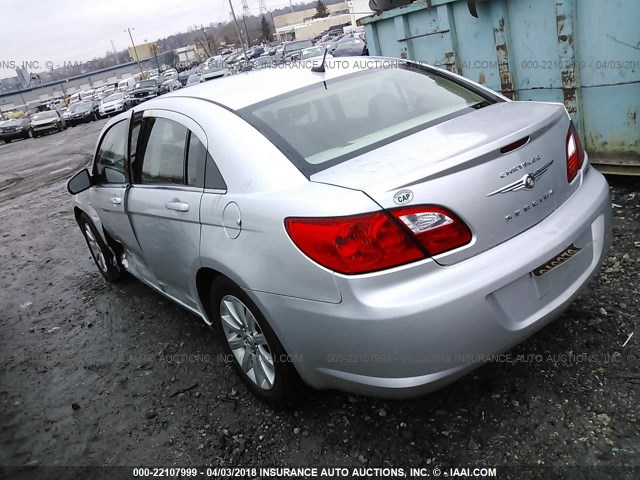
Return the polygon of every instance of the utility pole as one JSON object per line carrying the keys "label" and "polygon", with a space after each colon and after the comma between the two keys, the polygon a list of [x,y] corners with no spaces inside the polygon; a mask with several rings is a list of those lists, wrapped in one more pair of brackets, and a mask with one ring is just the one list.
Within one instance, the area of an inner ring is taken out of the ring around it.
{"label": "utility pole", "polygon": [[289,0],[290,6],[290,10],[292,14],[294,12],[293,7],[292,0]]}
{"label": "utility pole", "polygon": [[239,39],[240,40],[244,55],[245,60],[249,60],[247,58],[247,54],[243,39],[242,38],[237,20],[233,6],[232,1],[233,0],[229,0],[229,3],[231,11],[232,16],[235,24]]}
{"label": "utility pole", "polygon": [[128,29],[124,31],[129,33],[129,36],[131,40],[132,45],[134,49],[134,53],[136,58],[136,61],[142,77],[144,77],[144,73],[142,68],[140,62],[137,52],[137,49],[134,41],[132,37],[131,30],[130,28],[126,28]]}
{"label": "utility pole", "polygon": [[246,23],[246,17],[250,16],[250,11],[248,5],[248,0],[241,0],[242,6],[243,7],[242,18],[246,35],[247,47],[248,49],[251,45],[250,39],[249,36],[249,32]]}
{"label": "utility pole", "polygon": [[247,46],[248,48],[251,46],[250,43],[249,32],[246,23],[246,18],[244,15],[242,19],[243,21],[246,37]]}
{"label": "utility pole", "polygon": [[114,57],[116,61],[116,64],[118,64],[120,63],[117,56],[117,50],[115,46],[115,44],[113,40],[110,40],[114,54]]}

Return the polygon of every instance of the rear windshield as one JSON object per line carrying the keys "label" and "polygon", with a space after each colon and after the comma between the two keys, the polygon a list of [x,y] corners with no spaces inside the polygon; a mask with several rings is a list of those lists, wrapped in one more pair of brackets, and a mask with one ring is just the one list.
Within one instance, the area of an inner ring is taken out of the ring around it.
{"label": "rear windshield", "polygon": [[307,176],[389,143],[493,102],[489,97],[485,97],[435,72],[412,66],[401,65],[396,68],[377,68],[355,73],[300,89],[242,109],[239,114],[265,135]]}

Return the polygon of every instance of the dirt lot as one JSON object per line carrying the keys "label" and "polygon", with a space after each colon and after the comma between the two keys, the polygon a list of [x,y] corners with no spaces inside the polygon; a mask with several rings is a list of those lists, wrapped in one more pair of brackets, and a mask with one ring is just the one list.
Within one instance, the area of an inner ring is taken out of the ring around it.
{"label": "dirt lot", "polygon": [[309,392],[307,402],[292,412],[275,412],[253,399],[219,356],[222,352],[212,333],[201,321],[135,280],[113,285],[105,283],[96,269],[71,213],[71,198],[64,189],[67,177],[90,158],[102,121],[45,137],[0,146],[0,465],[340,465],[344,466],[567,465],[640,465],[640,297],[640,181],[610,177],[615,208],[614,246],[602,272],[564,316],[511,352],[514,361],[489,364],[440,392],[411,401],[385,401],[333,392]]}

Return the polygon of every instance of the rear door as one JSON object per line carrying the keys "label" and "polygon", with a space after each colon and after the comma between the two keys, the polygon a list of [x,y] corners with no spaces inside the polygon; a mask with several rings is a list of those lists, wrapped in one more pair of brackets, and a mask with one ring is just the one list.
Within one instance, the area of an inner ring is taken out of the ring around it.
{"label": "rear door", "polygon": [[154,272],[161,289],[188,306],[195,307],[197,296],[194,279],[199,265],[200,217],[199,213],[204,184],[204,165],[206,157],[206,137],[203,130],[190,118],[174,112],[155,109],[144,112],[142,126],[132,167],[132,184],[128,197],[127,208],[131,224],[140,245],[144,262]]}

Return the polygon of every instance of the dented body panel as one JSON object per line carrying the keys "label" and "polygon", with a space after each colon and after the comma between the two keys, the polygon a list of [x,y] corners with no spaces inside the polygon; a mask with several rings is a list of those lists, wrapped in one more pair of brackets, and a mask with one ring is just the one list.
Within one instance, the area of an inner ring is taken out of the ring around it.
{"label": "dented body panel", "polygon": [[478,18],[472,17],[466,0],[431,0],[427,2],[419,2],[360,19],[359,23],[364,26],[371,55],[381,55],[412,59],[429,63],[462,75],[516,100],[560,102],[565,105],[580,133],[592,163],[610,173],[640,174],[640,129],[638,123],[638,113],[640,109],[640,36],[636,25],[640,15],[640,3],[636,0],[619,0],[615,2],[595,0],[484,0],[475,2]]}

